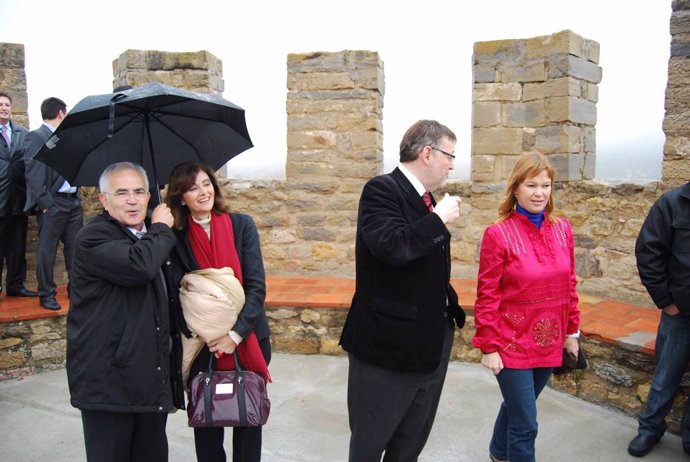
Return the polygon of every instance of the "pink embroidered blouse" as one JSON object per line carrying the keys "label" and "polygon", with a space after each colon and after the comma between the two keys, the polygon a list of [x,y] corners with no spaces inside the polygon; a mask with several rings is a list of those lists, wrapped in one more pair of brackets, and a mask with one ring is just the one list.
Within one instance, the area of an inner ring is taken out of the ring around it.
{"label": "pink embroidered blouse", "polygon": [[472,344],[484,353],[499,352],[505,367],[517,369],[560,366],[562,361],[562,350],[566,335],[578,333],[579,313],[575,271],[574,244],[570,222],[562,218],[551,224],[546,218],[539,229],[521,214],[513,212],[505,221],[487,227],[481,244],[475,316],[476,332]]}

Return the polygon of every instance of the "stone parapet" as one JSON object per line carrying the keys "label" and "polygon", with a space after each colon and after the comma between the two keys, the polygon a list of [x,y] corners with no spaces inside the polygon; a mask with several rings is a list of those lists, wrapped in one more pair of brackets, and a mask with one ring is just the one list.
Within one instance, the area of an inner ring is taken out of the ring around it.
{"label": "stone parapet", "polygon": [[138,86],[155,81],[167,85],[192,91],[217,94],[222,94],[224,87],[222,76],[222,61],[207,51],[187,52],[170,52],[151,50],[130,50],[125,51],[112,63],[113,75],[113,88],[123,85]]}
{"label": "stone parapet", "polygon": [[[599,66],[599,44],[567,30],[552,35],[520,40],[502,40],[476,43],[474,47],[474,103],[472,145],[473,163],[471,177],[473,181],[504,182],[514,163],[502,161],[499,157],[508,154],[518,156],[526,152],[537,150],[549,156],[562,181],[576,181],[594,178],[595,153],[593,142],[585,142],[585,138],[593,136],[596,119],[597,84],[601,81],[602,72]],[[476,166],[475,156],[484,156]],[[492,155],[498,157],[492,162],[486,157]]]}
{"label": "stone parapet", "polygon": [[288,71],[287,84],[288,89],[287,104],[288,119],[286,185],[288,222],[297,242],[290,244],[285,253],[289,257],[284,270],[308,273],[321,272],[347,274],[354,269],[353,248],[359,195],[365,182],[382,171],[382,112],[384,91],[383,64],[377,53],[366,51],[343,51],[335,53],[323,53],[289,54],[287,62]]}
{"label": "stone parapet", "polygon": [[0,43],[0,89],[12,97],[12,120],[25,128],[29,129],[28,105],[27,82],[25,68],[25,49],[23,44],[5,43]]}
{"label": "stone parapet", "polygon": [[690,65],[688,61],[690,54],[690,3],[685,1],[673,1],[672,6],[673,11],[670,22],[671,42],[671,53],[668,66],[668,78],[665,102],[666,111],[662,129],[666,135],[666,141],[664,147],[664,158],[662,170],[662,181],[670,186],[679,185],[690,180],[690,129],[687,122],[690,117]]}

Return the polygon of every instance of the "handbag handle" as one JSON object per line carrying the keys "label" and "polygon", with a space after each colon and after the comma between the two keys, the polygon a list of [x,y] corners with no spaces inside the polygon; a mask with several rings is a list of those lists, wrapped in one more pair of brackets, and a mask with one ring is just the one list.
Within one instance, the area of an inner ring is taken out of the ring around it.
{"label": "handbag handle", "polygon": [[[244,384],[244,372],[240,364],[237,352],[233,352],[236,370],[236,377],[237,387],[236,392],[240,422],[240,426],[247,426],[246,406]],[[204,376],[204,409],[206,426],[213,427],[211,403],[212,400],[211,395],[211,380],[213,373],[215,354],[211,352],[208,368]]]}

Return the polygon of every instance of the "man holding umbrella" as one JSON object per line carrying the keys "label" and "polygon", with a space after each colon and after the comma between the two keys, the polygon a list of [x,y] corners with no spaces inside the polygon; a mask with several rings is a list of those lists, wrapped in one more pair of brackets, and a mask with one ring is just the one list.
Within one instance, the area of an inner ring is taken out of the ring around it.
{"label": "man holding umbrella", "polygon": [[168,448],[165,430],[168,413],[175,408],[184,408],[184,398],[179,371],[177,354],[181,351],[179,331],[170,316],[165,278],[161,268],[168,263],[168,254],[177,240],[171,228],[174,220],[169,208],[163,203],[153,210],[150,223],[145,224],[146,206],[150,195],[147,175],[142,167],[128,162],[120,162],[108,166],[100,176],[98,197],[105,211],[80,230],[76,238],[71,283],[71,304],[67,319],[67,373],[72,405],[81,410],[86,450],[88,461],[108,462],[131,461],[168,461]]}

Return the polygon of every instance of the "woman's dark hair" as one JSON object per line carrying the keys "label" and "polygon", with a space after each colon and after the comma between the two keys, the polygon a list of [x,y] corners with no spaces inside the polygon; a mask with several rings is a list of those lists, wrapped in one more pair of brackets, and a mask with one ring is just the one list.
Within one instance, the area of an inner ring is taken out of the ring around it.
{"label": "woman's dark hair", "polygon": [[198,173],[203,171],[207,174],[214,188],[214,200],[213,211],[221,213],[228,213],[231,209],[222,196],[222,192],[219,186],[215,173],[212,168],[205,164],[196,162],[186,162],[176,166],[172,171],[169,177],[168,185],[165,200],[166,205],[170,208],[174,219],[173,229],[180,230],[187,228],[187,217],[190,211],[187,207],[182,205],[182,197],[195,183]]}

